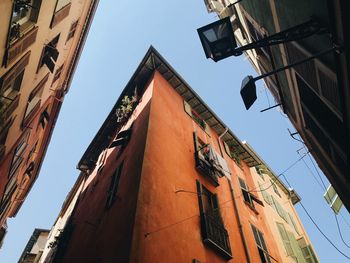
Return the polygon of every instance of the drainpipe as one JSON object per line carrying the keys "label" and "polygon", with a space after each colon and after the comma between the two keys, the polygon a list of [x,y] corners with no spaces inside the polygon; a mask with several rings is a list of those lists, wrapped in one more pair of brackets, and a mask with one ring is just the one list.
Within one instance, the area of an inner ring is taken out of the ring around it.
{"label": "drainpipe", "polygon": [[251,263],[251,259],[247,245],[246,239],[244,234],[242,226],[241,221],[238,210],[237,205],[237,204],[236,200],[234,196],[234,189],[230,180],[227,177],[227,180],[229,184],[231,195],[234,205],[234,209],[237,217],[237,221],[239,229],[239,231],[241,236],[244,249],[245,254],[247,259],[247,263]]}

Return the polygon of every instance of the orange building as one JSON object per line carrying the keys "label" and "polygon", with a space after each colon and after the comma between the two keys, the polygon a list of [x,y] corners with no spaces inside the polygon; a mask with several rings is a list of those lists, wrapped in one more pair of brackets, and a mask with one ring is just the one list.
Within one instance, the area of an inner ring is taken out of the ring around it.
{"label": "orange building", "polygon": [[[73,189],[66,199],[61,212],[49,235],[46,247],[39,262],[200,262],[204,263],[225,262],[292,262],[291,254],[285,255],[282,247],[286,243],[269,222],[271,213],[275,212],[254,190],[259,189],[255,167],[261,169],[266,166],[253,150],[238,139],[161,56],[151,47],[127,85],[110,113],[78,164],[81,174]],[[284,187],[282,183],[276,183],[276,188],[283,188],[281,206],[292,206],[298,199],[293,191]],[[290,213],[302,231],[301,235],[310,242],[294,209],[289,208]],[[280,182],[268,168],[268,175],[276,182]],[[300,254],[302,248],[293,246]]]}
{"label": "orange building", "polygon": [[1,14],[0,21],[0,161],[0,243],[5,236],[7,218],[15,216],[25,199],[37,177],[57,119],[64,97],[69,90],[70,84],[86,38],[98,1],[94,0],[79,1],[63,0],[44,1],[40,0],[1,0],[0,5]]}

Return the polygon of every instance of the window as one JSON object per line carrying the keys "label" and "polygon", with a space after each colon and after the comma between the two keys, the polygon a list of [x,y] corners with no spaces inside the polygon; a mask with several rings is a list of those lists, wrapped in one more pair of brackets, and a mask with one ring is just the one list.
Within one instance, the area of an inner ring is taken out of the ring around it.
{"label": "window", "polygon": [[279,215],[283,220],[288,223],[288,219],[287,214],[283,208],[277,200],[271,195],[272,203],[272,205]]}
{"label": "window", "polygon": [[254,201],[262,206],[264,206],[263,202],[260,200],[255,196],[251,193],[249,191],[248,186],[247,186],[245,181],[242,178],[238,177],[239,181],[243,196],[245,202],[252,208],[256,211],[255,208],[253,201]]}
{"label": "window", "polygon": [[[293,258],[298,262],[305,262],[305,258],[301,249],[298,243],[293,234],[293,233],[286,231],[286,230],[283,224],[279,223],[277,223],[277,227],[279,231],[282,240],[288,256],[289,256]],[[309,263],[316,263],[317,261],[314,262],[310,261],[306,261]]]}
{"label": "window", "polygon": [[219,185],[218,178],[218,173],[217,171],[212,164],[210,154],[210,150],[209,145],[204,143],[203,141],[198,138],[196,133],[194,131],[193,135],[194,139],[195,157],[195,161],[197,170],[211,182],[214,186],[218,186]]}
{"label": "window", "polygon": [[264,240],[262,232],[259,231],[255,226],[251,225],[252,230],[256,243],[259,253],[260,258],[262,263],[271,263],[270,258],[265,241]]}
{"label": "window", "polygon": [[275,193],[280,197],[281,197],[281,195],[278,190],[278,188],[274,181],[270,180],[272,186]]}
{"label": "window", "polygon": [[305,238],[301,237],[303,238],[298,239],[297,241],[300,248],[302,252],[304,258],[307,263],[318,263],[317,257],[316,256],[312,248],[312,246],[307,244],[305,240]]}
{"label": "window", "polygon": [[13,0],[13,8],[7,42],[5,55],[3,61],[4,66],[6,67],[14,61],[30,46],[35,42],[38,29],[39,28],[34,26],[37,20],[41,4],[41,0]]}
{"label": "window", "polygon": [[259,175],[261,179],[265,181],[264,176],[264,172],[263,174],[262,169],[256,166],[255,165],[255,169],[258,174]]}
{"label": "window", "polygon": [[254,207],[254,204],[250,194],[247,186],[244,180],[240,178],[238,178],[239,180],[240,185],[242,192],[245,203],[246,202],[252,207]]}
{"label": "window", "polygon": [[184,102],[184,106],[185,112],[201,127],[209,136],[210,134],[210,129],[208,125],[202,118],[190,105],[190,104],[185,101]]}
{"label": "window", "polygon": [[234,160],[238,167],[240,167],[242,169],[241,161],[238,155],[237,151],[233,150],[234,149],[227,144],[229,143],[223,142],[224,147],[226,152],[228,156]]}
{"label": "window", "polygon": [[62,64],[58,69],[57,67],[55,74],[53,78],[51,86],[52,85],[53,85],[54,82],[59,79],[61,75],[63,70],[64,64]]}
{"label": "window", "polygon": [[293,216],[289,213],[288,212],[289,221],[290,219],[290,224],[294,229],[297,234],[301,234],[300,233],[295,221],[294,220]]}
{"label": "window", "polygon": [[199,203],[201,227],[201,234],[203,242],[209,247],[213,249],[227,260],[231,259],[232,257],[228,233],[224,226],[219,207],[217,195],[212,193],[207,189],[197,180],[196,182],[197,186],[197,190]]}
{"label": "window", "polygon": [[39,120],[39,125],[40,123],[43,129],[44,129],[46,125],[46,123],[48,123],[50,119],[49,113],[48,112],[48,108],[46,108],[41,114]]}
{"label": "window", "polygon": [[263,187],[259,182],[259,187],[262,194],[263,198],[267,204],[272,205],[272,200],[270,194],[264,189],[264,185]]}
{"label": "window", "polygon": [[74,37],[78,24],[79,20],[76,20],[76,21],[72,23],[67,37],[66,42],[67,42],[72,38]]}
{"label": "window", "polygon": [[116,169],[112,176],[110,186],[107,193],[106,208],[107,209],[109,209],[112,205],[114,202],[116,198],[116,194],[118,190],[118,187],[122,170],[123,163],[121,163]]}
{"label": "window", "polygon": [[5,75],[0,78],[0,92],[1,90],[0,97],[0,110],[1,116],[4,120],[8,119],[12,112],[16,109],[18,105],[19,93],[21,89],[22,82],[25,70],[25,68],[29,61],[30,52],[29,52],[23,56],[21,60],[16,63]]}
{"label": "window", "polygon": [[119,146],[125,147],[129,141],[131,136],[132,130],[132,128],[125,130],[119,132],[114,141],[110,144],[108,148],[111,148]]}
{"label": "window", "polygon": [[41,58],[38,66],[38,70],[37,71],[43,66],[46,65],[52,74],[54,72],[55,64],[55,63],[57,60],[59,55],[59,51],[57,50],[57,46],[59,39],[60,35],[57,35],[54,39],[47,44],[45,46],[43,50]]}
{"label": "window", "polygon": [[49,76],[49,74],[47,74],[38,84],[30,94],[28,100],[23,122],[26,127],[27,124],[29,123],[27,123],[32,115],[34,115],[35,111],[40,105],[40,103],[42,95],[44,88]]}
{"label": "window", "polygon": [[27,132],[21,139],[15,148],[13,158],[10,167],[9,178],[10,178],[15,175],[24,158],[23,156],[28,144],[27,144],[29,137],[30,132]]}
{"label": "window", "polygon": [[36,23],[38,16],[41,3],[41,0],[14,0],[13,3],[13,8],[11,21],[10,38],[10,43],[15,40],[21,37],[28,28],[30,28],[30,25]]}
{"label": "window", "polygon": [[53,16],[50,27],[52,28],[60,22],[69,15],[70,10],[71,6],[71,0],[57,0],[54,14],[53,15]]}

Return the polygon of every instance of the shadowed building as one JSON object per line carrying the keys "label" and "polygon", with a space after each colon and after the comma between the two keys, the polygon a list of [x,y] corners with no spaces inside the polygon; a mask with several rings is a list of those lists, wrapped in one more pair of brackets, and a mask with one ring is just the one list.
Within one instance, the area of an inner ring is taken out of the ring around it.
{"label": "shadowed building", "polygon": [[[225,262],[292,262],[297,257],[303,262],[318,262],[313,253],[308,261],[301,252],[305,247],[311,251],[310,241],[293,207],[300,200],[294,191],[285,187],[253,150],[238,139],[163,58],[151,47],[127,85],[78,164],[81,174],[66,200],[49,236],[41,262]],[[269,203],[263,200],[260,185],[267,188],[272,183],[279,194],[266,190],[263,195],[269,196]],[[263,182],[255,169],[266,177]],[[299,238],[304,241],[304,247],[298,245]]]}
{"label": "shadowed building", "polygon": [[[328,1],[324,0],[298,1],[285,0],[281,1],[267,0],[259,1],[245,0],[241,1],[219,0],[205,0],[208,11],[217,13],[220,18],[230,18],[235,37],[240,47],[254,42],[255,43],[278,32],[287,30],[301,24],[305,25],[311,21],[313,26],[321,27],[317,33],[304,38],[294,37],[294,41],[271,46],[261,46],[257,48],[248,50],[245,53],[258,73],[264,74],[294,63],[302,61],[314,55],[319,54],[315,58],[264,78],[265,82],[275,99],[296,129],[300,136],[347,208],[350,209],[350,146],[350,104],[349,71],[349,27],[350,23],[349,16],[345,10],[349,10],[349,2],[345,0]],[[338,47],[337,51],[329,52],[332,47]],[[304,27],[303,31],[312,28]]]}
{"label": "shadowed building", "polygon": [[[81,1],[59,0],[46,1],[38,0],[2,0],[0,4],[1,15],[0,20],[1,27],[0,32],[0,158],[0,225],[3,229],[1,233],[5,232],[7,218],[15,216],[25,199],[37,177],[57,119],[64,97],[68,90],[92,20],[98,1],[93,0]],[[0,239],[5,235],[1,234]]]}

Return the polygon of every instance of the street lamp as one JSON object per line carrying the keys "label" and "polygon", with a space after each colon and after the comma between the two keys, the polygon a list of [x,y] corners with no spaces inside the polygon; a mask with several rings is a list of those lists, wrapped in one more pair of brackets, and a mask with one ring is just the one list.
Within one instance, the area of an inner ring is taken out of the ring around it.
{"label": "street lamp", "polygon": [[234,34],[231,22],[229,16],[198,29],[197,31],[207,58],[211,58],[216,62],[230,56],[240,56],[244,51],[252,49],[265,47],[298,40],[308,37],[312,35],[326,32],[324,27],[322,27],[314,18],[308,21],[261,39],[243,46],[238,47]]}
{"label": "street lamp", "polygon": [[[229,17],[227,17],[198,29],[197,31],[207,58],[211,58],[216,62],[230,56],[240,56],[244,51],[257,48],[262,48],[274,45],[295,41],[306,38],[315,34],[327,33],[326,28],[321,26],[319,22],[313,18],[308,21],[279,32],[243,46],[238,46],[234,35],[234,31]],[[334,51],[335,47],[317,54],[306,59],[286,66],[281,68],[254,78],[250,75],[243,79],[240,92],[246,108],[248,110],[257,99],[255,81],[308,61],[327,52]],[[279,104],[267,109],[279,106]]]}
{"label": "street lamp", "polygon": [[[330,48],[311,56],[307,58],[293,63],[270,72],[261,75],[256,77],[248,76],[245,77],[242,81],[241,87],[241,91],[240,92],[244,103],[247,110],[250,108],[257,98],[256,93],[256,87],[255,83],[256,81],[275,74],[277,73],[296,66],[302,64],[315,58],[326,54],[334,51],[338,51],[338,52],[342,49],[339,47],[335,46],[331,48]],[[280,104],[267,108],[270,109],[279,106]]]}

